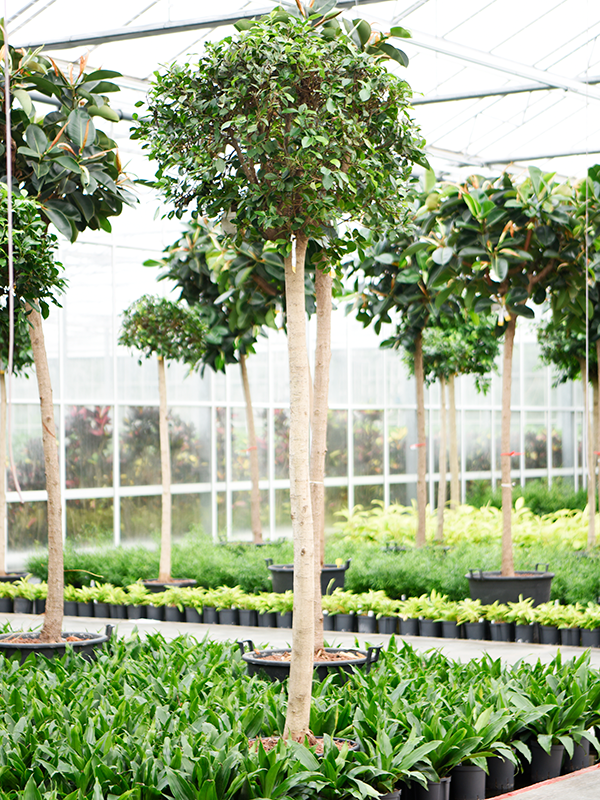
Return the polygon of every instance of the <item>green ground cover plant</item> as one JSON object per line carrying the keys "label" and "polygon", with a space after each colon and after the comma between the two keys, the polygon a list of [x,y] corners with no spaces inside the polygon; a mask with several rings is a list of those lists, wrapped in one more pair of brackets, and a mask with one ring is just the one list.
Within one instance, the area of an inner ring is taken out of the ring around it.
{"label": "green ground cover plant", "polygon": [[[558,478],[553,480],[551,488],[547,482],[541,479],[528,482],[524,487],[517,485],[513,487],[513,505],[522,497],[525,504],[534,514],[543,515],[566,510],[585,510],[588,500],[587,491],[584,487],[575,492],[573,484]],[[477,508],[487,505],[500,509],[502,500],[500,487],[493,492],[489,482],[473,482],[467,493],[467,504]]]}
{"label": "green ground cover plant", "polygon": [[[530,742],[537,740],[546,750],[557,740],[569,750],[584,737],[598,747],[592,728],[599,720],[600,674],[589,666],[586,654],[569,663],[558,657],[548,664],[504,666],[491,658],[456,664],[438,652],[419,654],[407,644],[399,648],[394,641],[368,676],[356,671],[344,684],[335,675],[314,684],[310,723],[313,734],[325,737],[325,758],[317,759],[309,746],[283,742],[269,754],[259,745],[249,745],[249,739],[283,732],[288,681],[281,684],[247,676],[236,645],[181,637],[167,644],[158,634],[111,641],[92,664],[71,652],[53,661],[29,659],[22,667],[1,657],[0,710],[0,797],[7,800],[77,800],[81,798],[205,800],[255,800],[262,798],[333,800],[364,799],[390,790],[399,781],[423,782],[445,776],[458,762],[484,763],[488,755],[501,754],[519,763],[528,758]],[[332,735],[361,741],[362,752],[338,751],[331,742]]]}

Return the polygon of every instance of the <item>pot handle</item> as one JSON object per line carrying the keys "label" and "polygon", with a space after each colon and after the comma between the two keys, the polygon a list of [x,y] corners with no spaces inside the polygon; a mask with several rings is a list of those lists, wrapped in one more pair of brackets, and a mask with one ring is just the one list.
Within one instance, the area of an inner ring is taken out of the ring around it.
{"label": "pot handle", "polygon": [[383,645],[377,645],[375,646],[371,646],[368,648],[366,662],[366,673],[370,672],[371,665],[376,663],[379,659],[380,653]]}
{"label": "pot handle", "polygon": [[535,571],[538,572],[538,568],[541,564],[541,566],[545,566],[545,572],[549,572],[549,563],[546,563],[545,565],[541,562],[535,564]]}
{"label": "pot handle", "polygon": [[[483,573],[482,569],[471,569],[469,570],[470,576],[471,578],[476,579],[483,580]],[[476,572],[480,574],[477,576],[475,575]]]}
{"label": "pot handle", "polygon": [[266,557],[265,562],[267,566],[268,567],[273,564],[273,559],[271,558],[267,558]]}
{"label": "pot handle", "polygon": [[105,628],[105,634],[108,641],[112,636],[112,634],[114,629],[112,625],[111,624],[107,624]]}
{"label": "pot handle", "polygon": [[345,570],[349,569],[351,562],[351,558],[347,559],[347,560],[343,569]]}
{"label": "pot handle", "polygon": [[248,639],[249,640],[238,640],[237,644],[240,650],[242,657],[245,653],[245,645],[248,644],[249,646],[249,652],[255,649],[253,641]]}

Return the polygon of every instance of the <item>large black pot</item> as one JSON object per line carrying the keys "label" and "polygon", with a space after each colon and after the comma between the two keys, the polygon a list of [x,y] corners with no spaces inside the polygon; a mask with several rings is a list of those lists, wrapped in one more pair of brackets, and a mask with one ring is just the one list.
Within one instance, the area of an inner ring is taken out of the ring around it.
{"label": "large black pot", "polygon": [[562,768],[562,773],[566,774],[581,770],[590,766],[590,744],[589,740],[582,738],[579,744],[574,747],[573,756],[569,758],[565,752]]}
{"label": "large black pot", "polygon": [[14,597],[13,603],[14,613],[29,614],[34,614],[33,605],[33,600],[28,599],[23,597]]}
{"label": "large black pot", "polygon": [[490,637],[492,641],[498,641],[507,642],[512,640],[512,625],[508,622],[491,622],[489,627],[490,633]]}
{"label": "large black pot", "polygon": [[79,641],[50,643],[42,643],[38,641],[40,632],[19,632],[20,637],[30,639],[31,643],[8,642],[2,641],[11,637],[15,633],[0,634],[0,653],[8,658],[18,658],[21,665],[30,654],[41,655],[49,659],[64,656],[66,649],[71,646],[75,652],[82,655],[87,660],[93,660],[95,656],[95,649],[101,646],[111,638],[113,627],[107,624],[104,634],[81,632],[63,632],[62,637],[75,636],[82,637]]}
{"label": "large black pot", "polygon": [[534,624],[515,624],[515,641],[522,643],[534,643]]}
{"label": "large black pot", "polygon": [[460,764],[451,771],[450,796],[450,800],[485,800],[486,792],[486,772],[480,767],[473,765]]}
{"label": "large black pot", "polygon": [[410,635],[415,636],[419,636],[419,620],[416,618],[410,618],[406,619],[400,618],[399,627],[400,625],[400,634],[403,636]]}
{"label": "large black pot", "polygon": [[554,645],[558,645],[560,640],[558,629],[556,626],[552,626],[540,625],[539,629],[540,633],[540,643],[543,644]]}
{"label": "large black pot", "polygon": [[199,612],[196,608],[187,606],[185,609],[185,622],[190,623],[197,624],[202,622],[202,612]]}
{"label": "large black pot", "polygon": [[530,746],[532,757],[530,768],[530,775],[532,783],[537,783],[557,777],[560,775],[564,749],[564,744],[552,745],[550,755],[536,742],[531,742]]}
{"label": "large black pot", "polygon": [[336,632],[352,632],[354,628],[355,617],[354,613],[338,613],[333,615],[334,621],[334,628]]}
{"label": "large black pot", "polygon": [[487,626],[485,621],[479,621],[477,622],[469,622],[465,623],[465,633],[466,639],[475,640],[486,640],[486,628]]}
{"label": "large black pot", "polygon": [[13,613],[13,598],[4,597],[0,599],[0,613]]}
{"label": "large black pot", "polygon": [[[252,640],[237,641],[242,657],[246,663],[248,674],[251,676],[263,673],[268,679],[283,681],[289,677],[290,662],[273,661],[265,660],[268,655],[289,652],[289,648],[275,649],[256,651]],[[342,662],[315,662],[315,671],[319,680],[325,680],[329,672],[334,671],[342,673],[351,673],[354,667],[363,668],[368,673],[372,664],[378,661],[382,645],[369,647],[367,652],[356,648],[325,648],[326,652],[336,653],[335,652],[351,650],[360,654],[359,658]],[[246,653],[246,643],[250,649]]]}
{"label": "large black pot", "polygon": [[9,573],[5,575],[0,575],[0,582],[10,582],[10,583],[18,581],[22,578],[26,578],[28,573],[22,572],[16,573]]}
{"label": "large black pot", "polygon": [[487,759],[488,775],[486,779],[486,793],[488,797],[494,797],[508,792],[513,790],[515,786],[515,765],[507,759],[499,757],[491,757]]}
{"label": "large black pot", "polygon": [[581,640],[581,646],[586,648],[595,647],[600,647],[600,628],[590,629],[580,628]]}
{"label": "large black pot", "polygon": [[440,782],[436,782],[428,781],[426,789],[419,784],[416,784],[414,794],[415,800],[445,800],[445,785]]}
{"label": "large black pot", "polygon": [[122,604],[109,604],[109,611],[111,619],[127,619],[127,607]]}
{"label": "large black pot", "polygon": [[146,618],[152,620],[160,621],[164,621],[165,617],[164,610],[164,606],[154,606],[149,603],[146,607]]}
{"label": "large black pot", "polygon": [[575,628],[564,628],[560,629],[561,645],[564,646],[579,646],[580,641],[580,637],[579,628],[577,627]]}
{"label": "large black pot", "polygon": [[217,614],[218,624],[225,625],[235,626],[239,625],[239,616],[237,608],[221,608],[223,609],[218,609]]}
{"label": "large black pot", "polygon": [[457,622],[453,620],[442,620],[442,638],[452,639],[456,639],[460,638],[461,631],[459,626]]}
{"label": "large black pot", "polygon": [[363,614],[357,616],[357,629],[359,633],[372,634],[377,632],[377,619],[373,614],[369,615],[361,615]]}
{"label": "large black pot", "polygon": [[442,620],[419,619],[419,636],[426,637],[441,638],[442,634]]}
{"label": "large black pot", "polygon": [[397,633],[398,629],[398,617],[392,616],[381,616],[377,622],[378,624],[378,633],[383,634],[392,635]]}
{"label": "large black pot", "polygon": [[245,609],[239,608],[239,622],[240,626],[253,627],[258,627],[257,611],[253,609]]}
{"label": "large black pot", "polygon": [[147,580],[142,580],[142,583],[148,591],[155,593],[162,592],[169,588],[184,588],[196,586],[197,581],[193,579],[176,579],[166,582],[161,582],[149,579]]}
{"label": "large black pot", "polygon": [[177,606],[164,606],[164,617],[165,621],[170,622],[178,623],[187,621],[186,620],[185,612],[180,610]]}
{"label": "large black pot", "polygon": [[538,563],[534,571],[517,571],[514,577],[503,577],[499,571],[486,571],[471,569],[466,576],[469,582],[470,593],[471,599],[479,599],[483,604],[488,605],[498,601],[504,604],[510,602],[518,602],[520,594],[525,598],[533,598],[535,606],[550,601],[551,584],[554,573],[548,572],[548,564],[545,571],[538,571]]}
{"label": "large black pot", "polygon": [[[322,569],[321,574],[321,594],[330,594],[334,589],[339,588],[343,589],[345,581],[345,572],[350,566],[351,561],[349,558],[344,565],[340,567],[334,564],[325,564]],[[278,593],[282,593],[289,590],[293,590],[294,564],[273,565],[273,559],[265,559],[268,568],[271,572],[273,591]]]}
{"label": "large black pot", "polygon": [[140,619],[146,618],[147,610],[147,605],[138,605],[128,604],[126,608],[127,619],[131,620]]}

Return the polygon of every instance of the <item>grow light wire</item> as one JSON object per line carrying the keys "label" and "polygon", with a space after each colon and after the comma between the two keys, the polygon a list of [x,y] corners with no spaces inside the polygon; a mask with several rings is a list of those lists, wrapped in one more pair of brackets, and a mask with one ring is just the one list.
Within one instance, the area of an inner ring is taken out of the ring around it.
{"label": "grow light wire", "polygon": [[[14,461],[12,442],[12,378],[14,355],[14,264],[13,231],[12,178],[12,140],[10,82],[10,60],[8,42],[8,31],[7,27],[8,11],[7,0],[4,0],[4,81],[5,123],[6,174],[7,188],[7,240],[8,286],[9,334],[8,359],[7,400],[7,435],[9,455],[9,461],[14,483],[20,502],[24,503]],[[6,535],[5,520],[0,520],[3,535]],[[5,481],[5,476],[1,475],[0,479]]]}

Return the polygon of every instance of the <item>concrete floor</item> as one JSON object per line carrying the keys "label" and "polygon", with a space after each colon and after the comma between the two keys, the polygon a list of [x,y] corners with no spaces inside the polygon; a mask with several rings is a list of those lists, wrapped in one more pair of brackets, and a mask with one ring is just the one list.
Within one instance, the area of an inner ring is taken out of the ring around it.
{"label": "concrete floor", "polygon": [[[284,647],[291,643],[291,629],[286,629],[163,622],[143,619],[134,621],[79,617],[64,617],[63,630],[102,631],[107,623],[115,626],[118,635],[127,637],[136,629],[142,634],[159,632],[167,641],[185,633],[199,640],[207,638],[219,641],[250,639],[258,646]],[[408,642],[418,650],[425,651],[434,648],[442,650],[451,659],[464,661],[480,657],[486,653],[495,659],[500,658],[509,665],[522,659],[532,663],[537,661],[548,662],[560,651],[564,658],[576,658],[584,652],[583,648],[455,639],[439,639],[419,636],[413,637],[407,636],[395,638]],[[326,636],[328,645],[348,647],[358,642],[360,646],[380,644],[386,646],[390,639],[390,635],[328,632]],[[43,616],[20,614],[0,614],[0,624],[9,623],[12,630],[27,630],[42,627]],[[600,648],[590,650],[590,664],[600,669]],[[596,799],[600,800],[600,791]]]}
{"label": "concrete floor", "polygon": [[570,775],[544,782],[500,796],[503,798],[519,798],[519,800],[600,800],[600,764]]}

